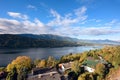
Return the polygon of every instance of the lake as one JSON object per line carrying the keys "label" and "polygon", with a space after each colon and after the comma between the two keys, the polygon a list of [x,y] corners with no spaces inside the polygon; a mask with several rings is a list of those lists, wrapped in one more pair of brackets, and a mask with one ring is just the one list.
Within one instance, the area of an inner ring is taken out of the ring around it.
{"label": "lake", "polygon": [[47,58],[49,56],[54,56],[55,58],[59,58],[64,55],[66,55],[72,53],[79,53],[90,50],[102,48],[101,46],[95,46],[97,47],[89,46],[80,46],[78,47],[67,47],[53,48],[36,48],[22,49],[0,49],[0,66],[5,66],[9,63],[14,59],[19,56],[28,56],[32,59],[34,60],[35,59],[40,59]]}

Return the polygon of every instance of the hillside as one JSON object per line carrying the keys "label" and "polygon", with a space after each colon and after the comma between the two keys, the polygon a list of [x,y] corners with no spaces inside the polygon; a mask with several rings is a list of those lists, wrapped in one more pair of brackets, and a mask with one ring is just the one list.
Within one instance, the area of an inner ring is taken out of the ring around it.
{"label": "hillside", "polygon": [[72,38],[63,36],[48,34],[42,34],[38,35],[32,34],[16,34],[19,36],[31,38],[38,39],[51,40],[51,39],[55,40],[66,41],[72,41],[76,42],[80,40],[76,38]]}
{"label": "hillside", "polygon": [[[66,55],[62,57],[61,56],[61,60],[62,64],[64,62],[68,62],[73,61],[74,63],[74,65],[72,65],[72,69],[71,71],[72,73],[70,74],[74,75],[74,74],[78,75],[75,77],[78,79],[74,79],[76,78],[73,76],[71,78],[71,80],[116,80],[120,80],[120,59],[119,61],[120,57],[120,46],[106,46],[102,49],[99,49],[87,51],[82,53],[83,54],[74,54]],[[83,67],[83,65],[84,65],[94,70],[95,71],[91,72],[90,73],[89,68],[87,72],[86,69],[87,71],[86,67],[85,69],[81,68]],[[82,67],[80,66],[82,65]],[[81,71],[82,70],[84,71]]]}
{"label": "hillside", "polygon": [[79,46],[86,46],[97,45],[95,44],[100,45],[120,45],[120,42],[108,40],[85,40],[74,38],[67,37],[55,35],[47,34],[33,35],[35,34],[0,34],[0,48],[31,48],[36,47],[36,48],[40,47],[44,48],[45,47],[64,47]]}
{"label": "hillside", "polygon": [[75,39],[70,38],[57,36],[53,35],[39,35],[25,34],[16,34],[18,35],[10,34],[1,34],[0,37],[0,48],[22,48],[37,47],[57,47],[72,46],[82,46],[86,44],[82,43],[79,43],[79,44],[75,41],[73,40]]}

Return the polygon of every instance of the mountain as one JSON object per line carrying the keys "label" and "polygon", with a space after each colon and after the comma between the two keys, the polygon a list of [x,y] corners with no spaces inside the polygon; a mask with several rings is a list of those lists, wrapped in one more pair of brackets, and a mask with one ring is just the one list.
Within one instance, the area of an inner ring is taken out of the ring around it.
{"label": "mountain", "polygon": [[71,41],[78,42],[79,40],[80,39],[67,37],[57,35],[47,34],[33,35],[35,34],[18,34],[19,36],[31,38],[38,39],[51,40],[51,39],[55,40],[66,41]]}
{"label": "mountain", "polygon": [[105,45],[103,44],[116,45],[120,45],[120,42],[108,40],[82,40],[80,39],[67,37],[55,35],[47,34],[33,35],[35,34],[0,34],[0,48],[31,48],[36,47],[34,48],[43,47],[41,48],[48,47],[68,47],[72,46],[70,47],[75,46],[85,46],[98,44],[98,45],[100,44]]}
{"label": "mountain", "polygon": [[84,40],[84,42],[92,43],[97,44],[101,44],[114,45],[120,45],[120,42],[119,41],[115,41],[107,39],[103,40]]}
{"label": "mountain", "polygon": [[50,35],[44,34],[40,35],[26,34],[0,34],[0,48],[26,48],[37,47],[35,48],[42,47],[57,47],[72,46],[82,46],[86,44],[80,43],[79,44],[75,41],[77,41],[77,39],[67,37],[63,37],[55,35]]}
{"label": "mountain", "polygon": [[49,34],[33,35],[35,34],[17,34],[20,36],[25,37],[38,39],[51,40],[51,39],[54,40],[67,41],[76,42],[80,43],[78,42],[83,43],[89,43],[102,44],[120,44],[120,42],[119,41],[115,41],[107,39],[103,40],[85,40],[74,38],[67,37],[55,35]]}

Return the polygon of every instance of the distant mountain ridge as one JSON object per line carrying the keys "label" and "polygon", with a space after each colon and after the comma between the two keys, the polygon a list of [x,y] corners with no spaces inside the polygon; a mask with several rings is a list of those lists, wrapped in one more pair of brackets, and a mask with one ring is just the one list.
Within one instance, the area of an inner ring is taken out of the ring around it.
{"label": "distant mountain ridge", "polygon": [[120,45],[120,42],[119,41],[115,41],[107,39],[103,40],[83,40],[86,42],[98,44],[105,44],[116,45]]}
{"label": "distant mountain ridge", "polygon": [[50,40],[51,39],[65,41],[75,41],[75,42],[80,40],[76,38],[74,38],[66,37],[57,35],[49,34],[42,34],[38,35],[32,34],[17,34],[20,36],[32,38],[39,39],[43,39]]}
{"label": "distant mountain ridge", "polygon": [[36,48],[40,47],[44,48],[45,47],[65,47],[80,46],[85,46],[97,44],[102,44],[102,45],[106,44],[115,45],[120,45],[120,42],[108,40],[85,40],[74,38],[67,37],[55,35],[49,34],[42,34],[38,35],[32,34],[0,34],[0,48],[27,48],[38,47]]}
{"label": "distant mountain ridge", "polygon": [[44,48],[45,47],[64,47],[77,46],[81,46],[85,45],[83,43],[79,43],[79,44],[75,41],[73,41],[74,39],[67,37],[69,38],[65,37],[62,37],[54,35],[49,35],[43,34],[39,35],[27,34],[0,34],[0,48],[31,48],[36,47],[36,48],[40,47]]}

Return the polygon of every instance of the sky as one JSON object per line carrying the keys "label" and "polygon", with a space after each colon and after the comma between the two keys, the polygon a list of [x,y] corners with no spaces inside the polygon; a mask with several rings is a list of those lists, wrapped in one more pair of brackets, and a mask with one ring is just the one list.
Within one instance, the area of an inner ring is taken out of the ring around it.
{"label": "sky", "polygon": [[56,35],[65,36],[82,39],[88,39],[92,40],[97,39],[101,39],[120,40],[120,0],[0,0],[0,34],[51,34]]}

